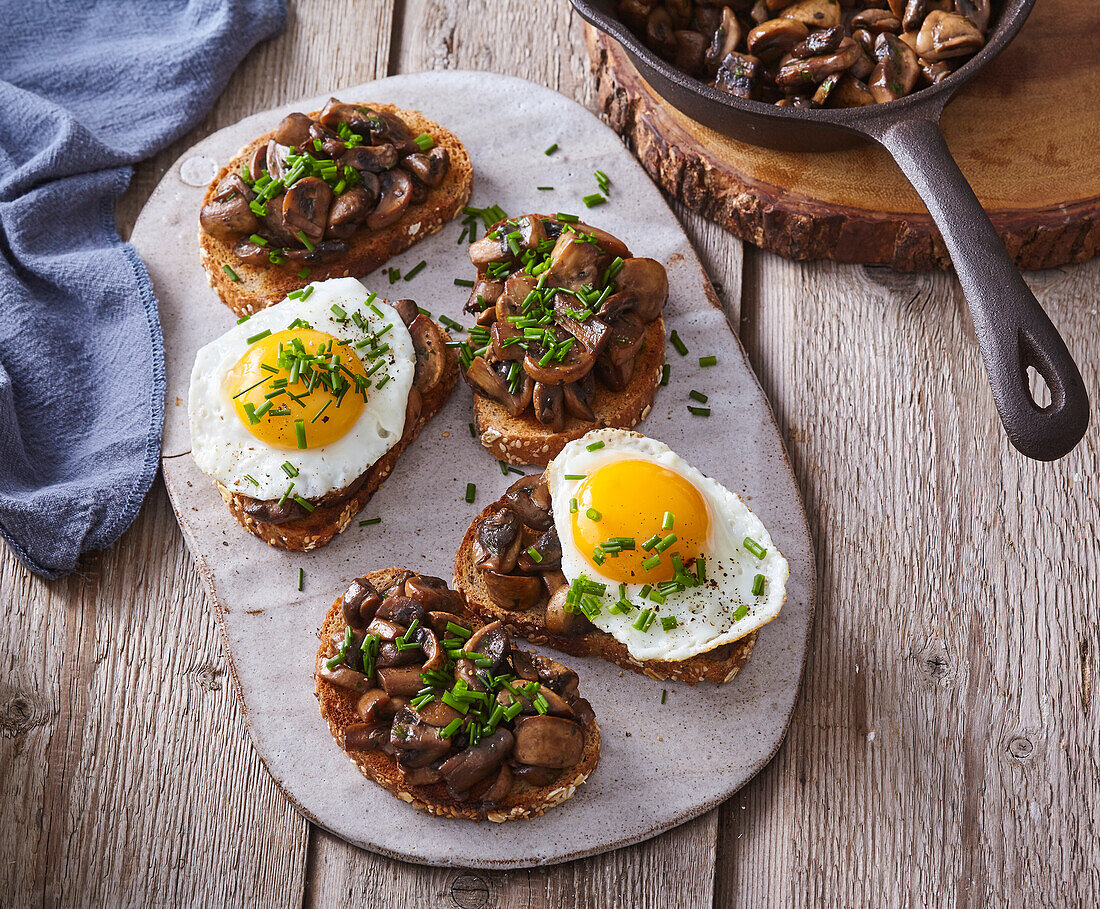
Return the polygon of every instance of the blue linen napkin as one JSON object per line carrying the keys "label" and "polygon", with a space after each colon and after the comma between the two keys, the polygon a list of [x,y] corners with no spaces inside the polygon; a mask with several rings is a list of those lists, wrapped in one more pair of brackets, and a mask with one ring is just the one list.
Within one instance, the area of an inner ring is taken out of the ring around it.
{"label": "blue linen napkin", "polygon": [[129,183],[133,165],[182,135],[209,109],[242,58],[259,41],[277,34],[285,24],[285,0],[54,0],[48,3],[6,3],[0,13],[0,31],[6,38],[0,60],[0,532],[18,557],[34,572],[53,579],[73,570],[81,553],[111,545],[132,522],[155,476],[160,449],[165,383],[161,333],[151,282],[133,247],[119,240],[112,205]]}

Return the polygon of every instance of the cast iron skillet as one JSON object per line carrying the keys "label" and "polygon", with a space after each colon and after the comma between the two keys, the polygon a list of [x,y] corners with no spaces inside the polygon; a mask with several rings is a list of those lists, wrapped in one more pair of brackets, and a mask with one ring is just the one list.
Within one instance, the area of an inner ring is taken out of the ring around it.
{"label": "cast iron skillet", "polygon": [[[813,109],[784,108],[732,96],[683,73],[654,54],[614,16],[614,0],[571,0],[582,17],[620,43],[648,84],[685,115],[717,131],[749,144],[793,151],[828,151],[872,139],[886,148],[920,196],[940,229],[968,303],[997,408],[1011,443],[1025,455],[1038,460],[1055,460],[1072,450],[1085,433],[1089,419],[1088,397],[1080,374],[1060,335],[1017,271],[978,200],[950,154],[938,124],[944,107],[958,88],[971,78],[1018,33],[1036,0],[1005,0],[984,48],[944,81],[892,102],[848,109]],[[1026,367],[1031,366],[1042,376],[1051,392],[1051,404],[1040,408],[1030,394]]]}

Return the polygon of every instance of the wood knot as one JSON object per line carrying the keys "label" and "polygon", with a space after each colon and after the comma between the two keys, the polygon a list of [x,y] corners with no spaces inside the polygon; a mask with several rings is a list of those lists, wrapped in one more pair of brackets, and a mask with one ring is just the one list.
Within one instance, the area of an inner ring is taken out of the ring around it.
{"label": "wood knot", "polygon": [[949,667],[949,662],[945,654],[935,653],[925,658],[925,671],[934,678],[941,679],[948,674]]}
{"label": "wood knot", "polygon": [[195,669],[194,674],[195,680],[199,687],[206,691],[218,691],[222,687],[220,679],[224,671],[220,668],[215,666],[203,666]]}
{"label": "wood knot", "polygon": [[47,721],[49,713],[48,708],[37,700],[22,693],[13,693],[0,708],[0,737],[15,738],[38,726],[44,725]]}
{"label": "wood knot", "polygon": [[462,909],[481,909],[489,905],[490,885],[489,880],[478,874],[464,873],[455,877],[451,882],[449,889],[449,894],[453,905]]}
{"label": "wood knot", "polygon": [[1019,761],[1027,761],[1031,759],[1034,753],[1034,744],[1029,738],[1023,735],[1012,736],[1007,745],[1007,750],[1010,756]]}

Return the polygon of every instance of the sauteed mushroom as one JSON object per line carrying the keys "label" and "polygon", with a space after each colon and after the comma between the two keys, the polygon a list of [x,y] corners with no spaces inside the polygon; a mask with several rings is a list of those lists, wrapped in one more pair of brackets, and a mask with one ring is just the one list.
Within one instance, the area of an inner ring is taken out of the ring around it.
{"label": "sauteed mushroom", "polygon": [[244,233],[253,233],[260,224],[248,203],[254,198],[254,194],[237,173],[228,175],[218,186],[216,195],[200,211],[200,221],[202,228],[213,236],[223,239],[228,239]]}

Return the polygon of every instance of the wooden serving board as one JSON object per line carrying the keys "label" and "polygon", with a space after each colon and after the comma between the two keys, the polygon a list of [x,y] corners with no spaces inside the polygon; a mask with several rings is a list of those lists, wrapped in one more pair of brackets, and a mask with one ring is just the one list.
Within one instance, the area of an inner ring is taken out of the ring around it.
{"label": "wooden serving board", "polygon": [[[615,173],[609,201],[592,212],[592,220],[667,267],[671,291],[664,318],[692,350],[688,357],[669,350],[671,376],[639,430],[666,442],[689,462],[747,500],[791,565],[786,602],[780,615],[760,632],[750,661],[730,684],[691,687],[634,674],[597,658],[571,659],[601,725],[601,763],[575,797],[536,820],[498,824],[429,818],[362,777],[333,739],[317,708],[312,677],[321,619],[351,579],[372,569],[396,565],[450,579],[456,550],[469,522],[513,480],[467,431],[473,412],[471,390],[461,381],[446,405],[404,454],[360,518],[381,517],[381,524],[360,528],[356,521],[325,548],[302,554],[273,549],[241,529],[192,458],[186,401],[196,349],[233,327],[237,319],[212,292],[198,259],[197,215],[207,180],[249,139],[268,130],[291,110],[318,110],[328,94],[253,116],[203,139],[172,165],[142,211],[132,237],[154,283],[164,333],[167,395],[161,468],[180,526],[207,586],[252,741],[274,779],[301,814],[353,844],[409,861],[463,867],[529,867],[578,858],[642,840],[697,816],[732,795],[769,760],[781,743],[794,706],[812,620],[816,573],[804,508],[771,409],[683,231],[659,193],[613,132],[579,105],[544,87],[510,77],[454,71],[404,75],[334,91],[343,100],[385,102],[420,111],[454,131],[474,161],[474,205],[499,204],[512,215],[531,210],[576,211],[577,200],[594,189],[593,170]],[[468,292],[452,280],[473,273],[457,221],[391,260],[405,274],[422,259],[426,267],[392,287],[380,269],[362,280],[388,298],[411,297],[434,313],[460,320]],[[691,388],[709,394],[710,418],[689,414]],[[699,366],[703,353],[718,356],[717,368]],[[464,500],[468,482],[476,484],[475,502]],[[561,148],[550,158],[542,152],[554,142]]]}
{"label": "wooden serving board", "polygon": [[[928,212],[886,152],[872,143],[832,153],[794,153],[754,147],[726,137],[693,122],[666,102],[643,80],[617,42],[587,26],[586,33],[601,109],[613,127],[628,140],[646,170],[668,193],[745,240],[784,257],[888,265],[902,272],[949,266],[950,259]],[[1037,269],[1085,261],[1100,250],[1100,23],[1100,5],[1094,0],[1040,0],[1018,37],[948,104],[942,123],[949,146],[1019,267]]]}

